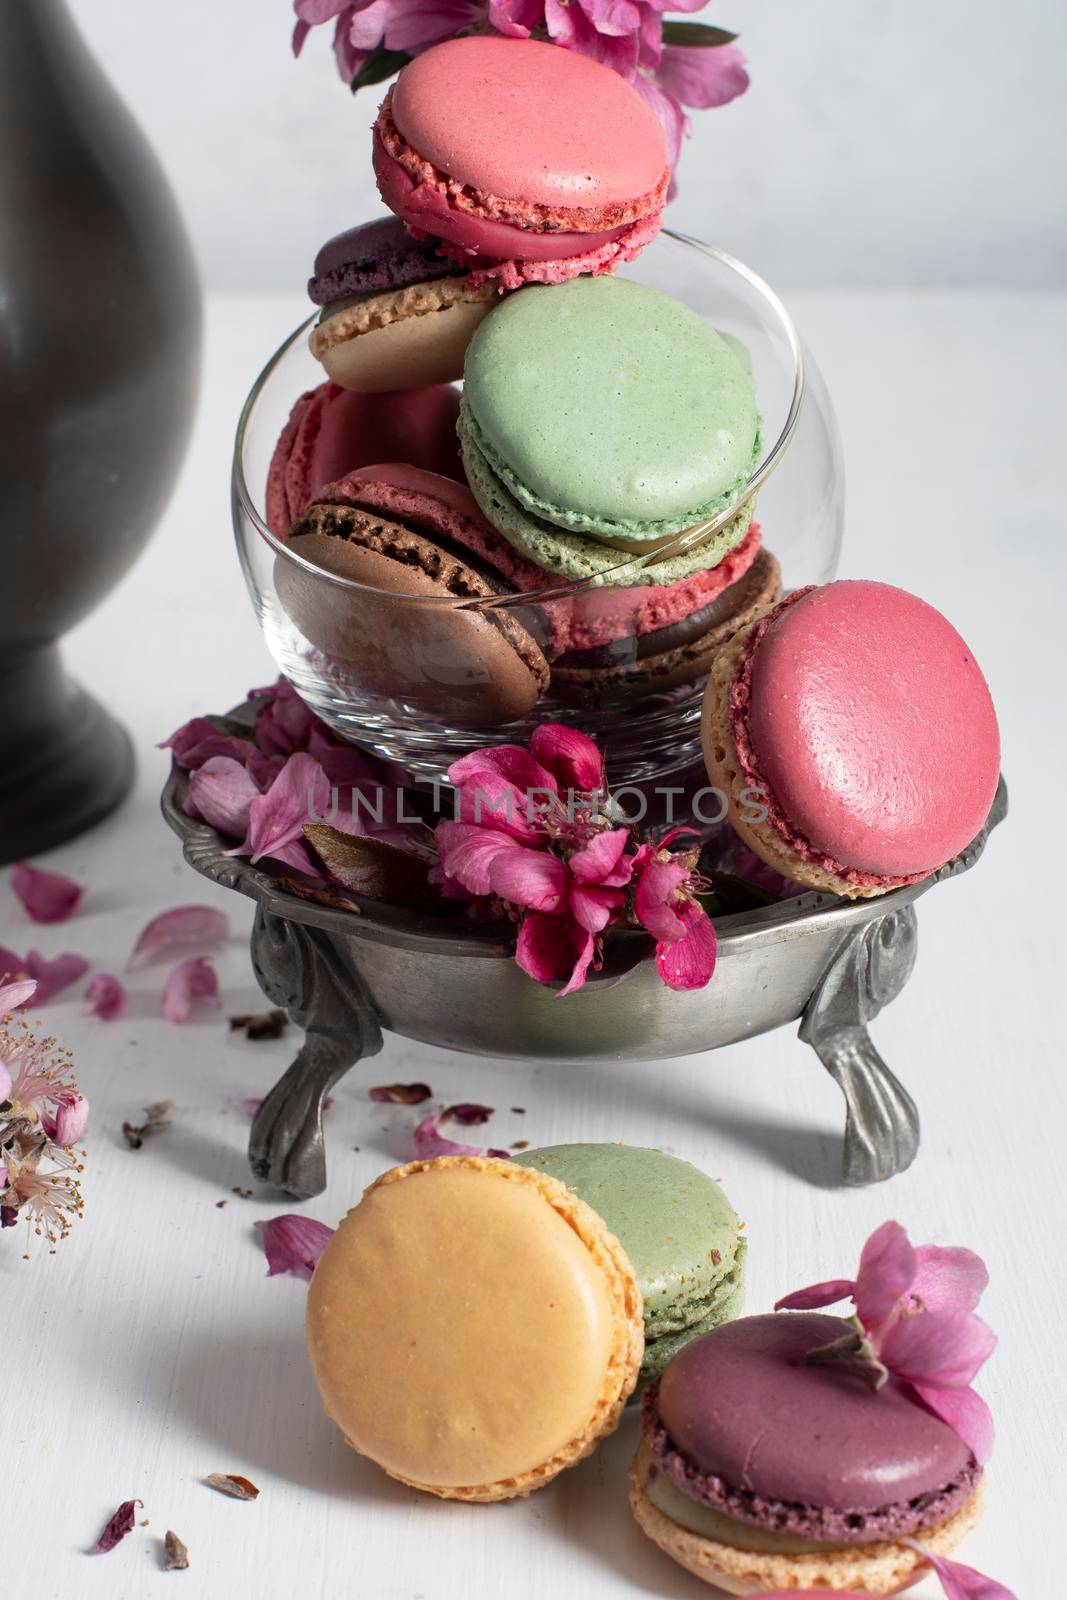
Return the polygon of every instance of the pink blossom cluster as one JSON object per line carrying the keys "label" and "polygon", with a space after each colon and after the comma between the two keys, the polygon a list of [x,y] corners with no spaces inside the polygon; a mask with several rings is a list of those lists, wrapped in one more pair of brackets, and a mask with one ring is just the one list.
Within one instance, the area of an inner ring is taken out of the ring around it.
{"label": "pink blossom cluster", "polygon": [[557,724],[542,724],[533,734],[529,750],[509,744],[476,751],[448,769],[458,796],[457,819],[438,823],[435,836],[440,857],[440,879],[446,892],[460,890],[489,900],[518,923],[516,959],[521,968],[540,983],[561,983],[561,996],[579,989],[601,960],[604,933],[611,927],[636,926],[655,937],[657,969],[671,989],[696,989],[709,983],[716,964],[716,938],[713,924],[701,904],[696,849],[672,849],[687,828],[675,828],[658,841],[638,842],[632,826],[614,826],[609,813],[603,759],[598,747],[579,731]]}
{"label": "pink blossom cluster", "polygon": [[11,1024],[11,1013],[33,999],[37,984],[31,978],[0,984],[0,1228],[14,1227],[21,1212],[29,1216],[36,1231],[54,1247],[83,1210],[78,1180],[81,1166],[74,1148],[85,1134],[90,1104],[74,1082],[70,1056],[51,1038],[40,1038],[23,1024]]}
{"label": "pink blossom cluster", "polygon": [[405,59],[448,38],[471,32],[495,32],[515,38],[541,38],[596,59],[628,80],[656,112],[666,134],[673,169],[689,122],[686,109],[706,109],[724,105],[744,92],[749,82],[743,55],[723,30],[675,29],[686,42],[671,42],[671,29],[664,31],[664,12],[696,13],[708,0],[533,0],[356,0],[295,0],[294,53],[299,54],[311,28],[332,22],[334,50],[341,78],[354,85],[363,73],[371,83],[397,69]]}

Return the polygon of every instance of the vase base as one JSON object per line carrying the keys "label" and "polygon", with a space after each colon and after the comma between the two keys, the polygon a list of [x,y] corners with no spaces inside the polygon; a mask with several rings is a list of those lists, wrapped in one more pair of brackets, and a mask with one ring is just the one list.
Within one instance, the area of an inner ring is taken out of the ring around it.
{"label": "vase base", "polygon": [[67,677],[55,646],[0,665],[0,726],[4,731],[5,758],[0,775],[0,865],[35,855],[80,835],[108,815],[130,791],[135,767],[132,743],[127,732],[99,703]]}

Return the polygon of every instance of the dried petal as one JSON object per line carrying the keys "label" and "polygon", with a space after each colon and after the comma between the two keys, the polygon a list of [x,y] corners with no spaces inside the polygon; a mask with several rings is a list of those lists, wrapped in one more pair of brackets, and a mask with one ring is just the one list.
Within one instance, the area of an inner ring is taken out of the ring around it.
{"label": "dried petal", "polygon": [[122,1015],[125,1010],[127,1000],[125,988],[118,979],[111,975],[98,972],[90,981],[86,988],[84,997],[87,1003],[87,1012],[105,1021],[114,1020]]}
{"label": "dried petal", "polygon": [[[35,986],[20,1003],[6,1001],[5,1006],[11,1010],[24,1009],[31,995],[39,1005],[45,1004],[56,994],[84,975],[89,969],[89,962],[82,957],[68,952],[51,959],[32,949],[23,959],[9,950],[0,947],[0,976],[13,977],[32,982]],[[5,985],[8,990],[13,985]]]}
{"label": "dried petal", "polygon": [[289,1274],[310,1279],[319,1258],[335,1232],[333,1228],[314,1219],[294,1214],[283,1214],[272,1219],[257,1221],[254,1225],[261,1234],[268,1265],[268,1275]]}
{"label": "dried petal", "polygon": [[411,851],[399,848],[380,839],[350,834],[324,824],[304,823],[302,834],[333,880],[363,898],[408,909],[432,911],[440,909],[441,895],[427,879],[431,861]]}
{"label": "dried petal", "polygon": [[243,1031],[248,1039],[253,1040],[275,1039],[281,1037],[288,1025],[288,1014],[284,1009],[274,1008],[265,1012],[235,1015],[229,1018],[230,1031]]}
{"label": "dried petal", "polygon": [[169,973],[164,986],[161,1005],[162,1016],[170,1023],[183,1024],[188,1021],[196,1003],[201,1001],[214,1006],[220,1005],[218,977],[210,961],[202,956],[183,961]]}
{"label": "dried petal", "polygon": [[420,1160],[432,1160],[442,1156],[482,1155],[482,1150],[478,1147],[449,1140],[440,1134],[438,1125],[440,1120],[433,1114],[429,1114],[414,1130],[413,1136],[416,1158]]}
{"label": "dried petal", "polygon": [[204,1480],[206,1484],[233,1498],[245,1501],[252,1501],[258,1498],[260,1491],[247,1477],[237,1474],[211,1473]]}
{"label": "dried petal", "polygon": [[302,841],[302,829],[309,820],[328,816],[331,803],[331,785],[319,764],[306,751],[291,754],[281,771],[265,793],[254,798],[249,807],[247,829],[242,842],[227,854],[248,857],[253,864],[264,858],[282,862],[300,871],[315,875],[315,868]]}
{"label": "dried petal", "polygon": [[45,871],[25,862],[18,862],[12,871],[11,886],[32,920],[39,923],[55,923],[64,921],[73,914],[84,892],[84,887],[62,875]]}
{"label": "dried petal", "polygon": [[408,1084],[401,1083],[372,1087],[369,1091],[368,1097],[372,1102],[411,1105],[423,1103],[432,1097],[432,1088],[425,1083],[417,1082]]}
{"label": "dried petal", "polygon": [[242,838],[247,830],[251,804],[260,794],[259,788],[244,766],[232,757],[220,755],[212,757],[190,775],[184,806],[186,813],[202,820],[228,837]]}
{"label": "dried petal", "polygon": [[153,1136],[167,1129],[170,1125],[174,1108],[174,1101],[166,1100],[145,1107],[145,1122],[140,1125],[134,1125],[127,1121],[123,1123],[122,1130],[130,1149],[138,1149],[142,1147],[145,1138]]}
{"label": "dried petal", "polygon": [[95,1547],[95,1553],[109,1553],[133,1529],[135,1522],[135,1509],[144,1504],[138,1499],[132,1499],[121,1503],[103,1530]]}
{"label": "dried petal", "polygon": [[220,732],[207,717],[196,717],[187,722],[157,748],[170,749],[177,764],[192,771],[200,768],[208,761],[221,755],[244,763],[255,750],[250,741]]}
{"label": "dried petal", "polygon": [[201,951],[213,945],[224,943],[229,936],[230,924],[228,916],[216,908],[197,905],[181,905],[159,914],[148,923],[139,936],[127,967],[128,971],[136,971],[183,951]]}
{"label": "dried petal", "polygon": [[439,1119],[442,1123],[451,1120],[466,1126],[480,1125],[488,1121],[494,1113],[494,1108],[476,1103],[460,1103],[445,1109],[441,1114]]}
{"label": "dried petal", "polygon": [[37,985],[36,980],[28,978],[0,984],[0,1020],[12,1012],[25,1006],[36,993]]}
{"label": "dried petal", "polygon": [[163,1562],[164,1570],[187,1570],[190,1564],[187,1548],[181,1539],[171,1530],[167,1530],[164,1540],[164,1549]]}

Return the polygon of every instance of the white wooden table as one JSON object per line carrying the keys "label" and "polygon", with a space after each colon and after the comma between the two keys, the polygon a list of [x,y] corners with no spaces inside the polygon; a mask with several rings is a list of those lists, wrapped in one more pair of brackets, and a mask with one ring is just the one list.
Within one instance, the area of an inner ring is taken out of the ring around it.
{"label": "white wooden table", "polygon": [[[142,922],[176,901],[218,901],[233,918],[221,1013],[179,1029],[158,1018],[159,968],[135,977],[130,1016],[112,1025],[82,1018],[78,992],[47,1010],[49,1026],[75,1048],[81,1084],[93,1100],[84,1220],[54,1258],[11,1230],[0,1236],[4,1595],[119,1600],[183,1593],[218,1600],[340,1593],[374,1600],[453,1600],[498,1589],[517,1600],[650,1594],[696,1600],[708,1590],[660,1556],[630,1522],[624,1488],[634,1420],[597,1456],[528,1502],[488,1508],[449,1506],[402,1490],[350,1452],[322,1414],[302,1354],[303,1283],[268,1278],[252,1222],[292,1207],[250,1180],[243,1154],[249,1124],[232,1100],[264,1092],[288,1062],[294,1040],[254,1044],[225,1032],[224,1015],[261,1006],[244,945],[251,907],[193,877],[156,813],[166,759],[151,746],[193,713],[222,709],[272,672],[238,573],[228,522],[226,469],[237,405],[263,355],[304,312],[297,296],[211,302],[204,404],[185,476],[155,543],[121,588],[69,642],[69,662],[129,723],[141,753],[138,789],[112,821],[48,860],[91,886],[80,915],[66,926],[32,929],[0,880],[0,943],[85,951],[100,970],[120,971]],[[843,1110],[833,1084],[790,1031],[683,1062],[566,1070],[472,1060],[389,1037],[385,1051],[342,1084],[329,1126],[330,1187],[307,1210],[334,1223],[373,1176],[402,1156],[415,1113],[370,1104],[368,1085],[425,1078],[442,1100],[477,1099],[502,1109],[485,1132],[490,1143],[620,1139],[667,1147],[721,1178],[750,1228],[749,1310],[766,1310],[785,1289],[852,1270],[867,1232],[892,1214],[918,1239],[969,1244],[988,1258],[993,1282],[983,1309],[1002,1341],[981,1382],[1000,1423],[986,1518],[964,1554],[1029,1600],[1057,1593],[1044,1521],[1050,1480],[1062,1471],[1064,1162],[1063,909],[1067,899],[1062,842],[1065,540],[1062,401],[1067,301],[1019,295],[804,293],[788,298],[832,386],[845,436],[851,502],[843,573],[896,580],[945,609],[977,651],[999,702],[1012,810],[978,870],[921,902],[919,967],[903,995],[875,1025],[877,1045],[919,1099],[924,1141],[914,1169],[885,1186],[852,1193],[835,1188]],[[124,1147],[120,1124],[160,1097],[177,1100],[174,1130],[134,1153]],[[86,1554],[117,1502],[138,1495],[150,1520],[106,1558]],[[255,1505],[225,1500],[198,1481],[215,1470],[245,1472],[263,1491]],[[183,1575],[161,1573],[158,1542],[169,1527],[187,1542],[193,1566]]]}

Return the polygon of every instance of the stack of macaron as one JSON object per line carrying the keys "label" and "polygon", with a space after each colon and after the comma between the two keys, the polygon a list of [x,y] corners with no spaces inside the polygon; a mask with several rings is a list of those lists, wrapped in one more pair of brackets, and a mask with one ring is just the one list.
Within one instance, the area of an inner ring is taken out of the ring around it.
{"label": "stack of macaron", "polygon": [[[629,83],[596,61],[537,41],[472,36],[437,45],[411,61],[384,99],[375,125],[372,156],[382,197],[395,214],[344,230],[320,249],[308,287],[320,313],[309,341],[329,380],[297,401],[269,468],[267,519],[272,532],[312,564],[392,593],[457,598],[456,547],[471,555],[471,540],[450,527],[448,545],[379,569],[336,548],[352,473],[392,463],[468,482],[476,505],[464,505],[464,529],[473,534],[481,583],[462,592],[520,604],[515,619],[499,604],[496,622],[454,628],[400,681],[379,670],[372,688],[359,676],[368,651],[358,595],[345,628],[340,585],[315,613],[305,572],[283,586],[304,596],[295,621],[308,640],[369,692],[418,710],[437,711],[458,682],[473,727],[501,723],[548,699],[578,707],[643,697],[702,679],[721,644],[781,593],[778,563],[762,546],[747,486],[762,455],[760,418],[747,351],[679,302],[611,274],[656,236],[669,178],[666,147],[655,115]],[[488,667],[483,651],[464,652],[461,642],[517,636],[513,623],[538,638],[539,662],[522,642],[523,672],[508,663],[510,687],[478,697]],[[436,540],[434,528],[401,519],[387,537]],[[308,520],[334,529],[329,538],[308,538]],[[552,596],[528,608],[524,594]]]}

